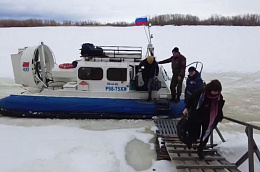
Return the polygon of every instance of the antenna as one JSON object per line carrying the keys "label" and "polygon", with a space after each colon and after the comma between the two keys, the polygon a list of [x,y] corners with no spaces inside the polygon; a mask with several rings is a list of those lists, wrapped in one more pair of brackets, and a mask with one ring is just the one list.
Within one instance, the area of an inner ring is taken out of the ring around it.
{"label": "antenna", "polygon": [[146,56],[154,56],[154,48],[151,40],[153,37],[153,33],[152,35],[150,31],[151,23],[149,23],[148,27],[147,25],[148,35],[146,29],[145,28],[145,24],[144,27],[148,41],[147,51]]}

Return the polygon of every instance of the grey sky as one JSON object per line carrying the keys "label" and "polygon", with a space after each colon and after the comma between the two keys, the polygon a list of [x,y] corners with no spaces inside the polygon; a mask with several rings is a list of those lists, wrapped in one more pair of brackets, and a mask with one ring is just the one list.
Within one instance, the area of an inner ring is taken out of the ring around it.
{"label": "grey sky", "polygon": [[163,14],[189,14],[198,16],[201,19],[207,18],[214,14],[220,14],[218,15],[228,16],[251,13],[256,14],[260,14],[260,0],[55,0],[0,0],[0,19],[27,19],[31,18],[42,19],[53,19],[59,21],[68,20],[75,21],[92,20],[100,22],[113,22],[120,21],[133,22],[136,17],[151,16]]}

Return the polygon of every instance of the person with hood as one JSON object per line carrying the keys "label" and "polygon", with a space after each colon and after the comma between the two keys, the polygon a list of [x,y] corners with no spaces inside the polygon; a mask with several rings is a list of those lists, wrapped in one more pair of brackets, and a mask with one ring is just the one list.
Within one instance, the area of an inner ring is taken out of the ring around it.
{"label": "person with hood", "polygon": [[191,96],[194,90],[199,89],[197,88],[202,88],[203,86],[203,81],[200,74],[196,69],[196,68],[192,66],[188,69],[189,75],[188,73],[188,77],[186,81],[185,96],[185,101],[184,99],[185,103]]}
{"label": "person with hood", "polygon": [[[205,88],[200,88],[193,92],[192,96],[187,100],[185,108],[183,112],[184,116],[188,116],[190,126],[189,133],[193,138],[192,141],[196,140],[200,137],[200,143],[197,149],[197,152],[200,159],[204,159],[205,156],[203,151],[214,128],[217,126],[218,122],[221,122],[223,118],[223,107],[225,102],[221,93],[222,89],[221,83],[217,80],[213,80],[204,87]],[[201,136],[200,134],[201,131]]]}
{"label": "person with hood", "polygon": [[[171,101],[177,102],[176,103],[180,101],[180,98],[182,90],[182,85],[185,74],[186,64],[186,59],[179,51],[179,49],[180,48],[176,47],[172,50],[172,55],[170,58],[157,62],[160,64],[170,63],[171,62],[173,76],[172,77],[170,86],[172,98],[171,99]],[[176,90],[176,86],[177,88],[177,93]]]}
{"label": "person with hood", "polygon": [[152,86],[154,79],[158,77],[159,69],[158,63],[157,62],[154,58],[153,56],[148,56],[148,57],[140,62],[139,67],[139,71],[142,71],[142,75],[145,85],[147,85],[148,93],[148,97],[147,101],[151,101],[152,100],[151,96],[152,90]]}

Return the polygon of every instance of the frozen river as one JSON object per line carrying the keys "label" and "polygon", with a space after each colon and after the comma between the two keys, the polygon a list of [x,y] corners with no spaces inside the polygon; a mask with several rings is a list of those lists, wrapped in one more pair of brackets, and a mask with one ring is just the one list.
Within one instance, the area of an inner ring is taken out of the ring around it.
{"label": "frozen river", "polygon": [[[164,161],[155,161],[154,138],[155,126],[153,120],[101,120],[31,119],[0,117],[0,160],[4,163],[0,167],[0,171],[10,172],[14,171],[19,172],[43,172],[47,171],[52,172],[62,171],[66,172],[97,171],[120,172],[124,171],[131,172],[139,171],[148,172],[152,171],[169,172],[175,171],[171,163]],[[213,79],[217,79],[221,81],[223,89],[222,93],[225,100],[224,115],[239,120],[260,126],[260,79],[259,68],[260,40],[258,36],[260,27],[222,27],[166,26],[164,27],[152,27],[151,31],[154,35],[153,42],[157,59],[161,60],[170,56],[173,47],[178,46],[180,50],[187,58],[187,64],[196,61],[201,61],[204,65],[202,77],[206,83]],[[72,61],[79,58],[79,49],[82,43],[91,42],[97,45],[117,45],[140,46],[146,49],[147,41],[142,27],[47,27],[43,28],[0,28],[0,36],[2,40],[9,40],[0,42],[0,65],[0,98],[25,91],[18,85],[14,84],[10,54],[17,53],[17,49],[27,46],[34,46],[43,41],[53,50],[58,64]],[[247,138],[244,132],[245,127],[223,120],[219,127],[227,142],[221,143],[216,135],[216,140],[219,145],[218,150],[222,155],[226,156],[229,161],[234,162],[247,151]],[[257,144],[260,148],[260,131],[254,131]],[[249,169],[244,164],[240,169],[245,172]],[[165,65],[167,71],[170,76],[170,65]],[[258,162],[257,168],[259,172],[260,167]],[[240,141],[234,144],[234,140]]]}

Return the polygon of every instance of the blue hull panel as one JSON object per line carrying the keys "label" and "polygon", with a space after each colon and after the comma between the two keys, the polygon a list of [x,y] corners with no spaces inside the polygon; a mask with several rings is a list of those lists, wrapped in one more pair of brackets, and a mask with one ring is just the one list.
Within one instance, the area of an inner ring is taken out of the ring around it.
{"label": "blue hull panel", "polygon": [[[128,116],[126,115],[137,116],[141,115],[144,116],[152,116],[156,115],[156,111],[154,102],[146,102],[145,100],[125,99],[99,98],[91,98],[69,97],[60,97],[38,96],[12,95],[11,95],[0,100],[1,113],[5,112],[4,115],[9,114],[12,116],[11,113],[22,114],[30,114],[33,115],[34,113],[36,118],[39,114],[71,114],[73,119],[73,114],[122,114],[122,116]],[[175,117],[179,116],[183,111],[185,105],[183,99],[178,103],[170,103],[170,116]]]}

